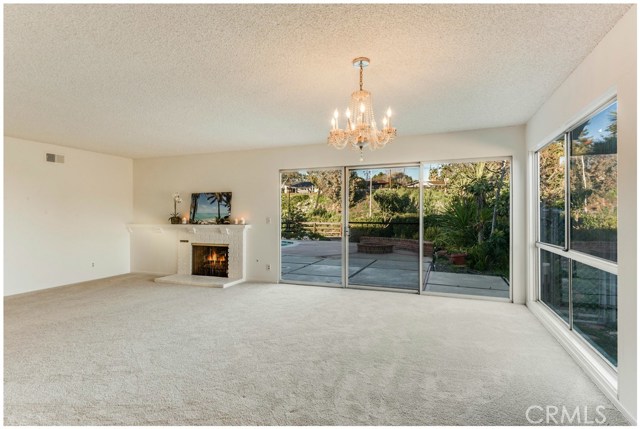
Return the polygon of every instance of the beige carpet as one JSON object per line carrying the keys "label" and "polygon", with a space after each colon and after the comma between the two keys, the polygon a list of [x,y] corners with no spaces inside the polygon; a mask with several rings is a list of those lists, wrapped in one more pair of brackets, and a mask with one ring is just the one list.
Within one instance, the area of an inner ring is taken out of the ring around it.
{"label": "beige carpet", "polygon": [[512,304],[384,292],[287,285],[246,284],[223,289],[155,284],[148,275],[130,275],[5,299],[5,425],[89,425],[203,425],[390,425],[527,424],[524,411],[533,404],[588,408],[591,418],[595,417],[595,406],[604,405],[608,424],[626,424],[620,414],[525,307]]}

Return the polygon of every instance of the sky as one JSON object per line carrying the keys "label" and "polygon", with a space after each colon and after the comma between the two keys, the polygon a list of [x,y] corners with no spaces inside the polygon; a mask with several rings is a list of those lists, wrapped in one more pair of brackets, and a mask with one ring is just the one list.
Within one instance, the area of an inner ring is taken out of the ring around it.
{"label": "sky", "polygon": [[607,127],[611,124],[611,118],[610,113],[617,111],[617,102],[615,102],[592,118],[589,121],[588,126],[587,124],[588,135],[594,137],[594,140],[601,140],[603,137],[608,135]]}
{"label": "sky", "polygon": [[[415,180],[419,180],[419,167],[409,167],[405,168],[391,168],[392,173],[402,172],[408,176]],[[362,169],[354,170],[358,176],[362,178],[367,179],[367,172],[370,172],[371,176],[372,177],[380,173],[388,174],[390,169],[377,169]]]}

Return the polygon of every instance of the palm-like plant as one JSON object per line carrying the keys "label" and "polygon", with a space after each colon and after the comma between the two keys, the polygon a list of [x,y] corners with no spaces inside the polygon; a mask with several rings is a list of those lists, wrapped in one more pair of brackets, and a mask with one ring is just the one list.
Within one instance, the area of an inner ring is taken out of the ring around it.
{"label": "palm-like plant", "polygon": [[215,193],[207,193],[207,200],[212,204],[218,203],[217,204],[218,216],[217,214],[218,223],[222,219],[221,212],[221,204],[226,204],[230,211],[231,205],[231,193],[227,192],[217,192]]}
{"label": "palm-like plant", "polygon": [[469,198],[455,198],[447,207],[445,212],[440,218],[440,231],[439,238],[449,247],[462,248],[472,246],[475,244],[477,238],[475,224],[476,226],[476,206],[473,200]]}

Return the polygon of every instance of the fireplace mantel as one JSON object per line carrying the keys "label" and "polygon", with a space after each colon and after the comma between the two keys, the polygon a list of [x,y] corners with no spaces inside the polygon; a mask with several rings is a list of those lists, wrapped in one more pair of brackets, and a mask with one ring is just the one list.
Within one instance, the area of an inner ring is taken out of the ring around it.
{"label": "fireplace mantel", "polygon": [[127,228],[131,233],[134,228],[154,229],[158,232],[164,232],[164,230],[186,230],[194,234],[195,234],[199,231],[214,230],[218,229],[222,232],[229,233],[228,231],[243,230],[251,228],[251,225],[231,224],[210,225],[198,224],[126,224]]}
{"label": "fireplace mantel", "polygon": [[[177,237],[176,243],[178,259],[177,264],[178,269],[176,274],[154,279],[159,283],[165,283],[217,287],[226,287],[246,281],[246,232],[252,225],[245,225],[228,224],[214,225],[186,224],[128,224],[127,228],[131,233],[135,229],[150,229],[159,234],[175,230]],[[196,276],[191,274],[192,243],[224,244],[229,246],[229,277]]]}

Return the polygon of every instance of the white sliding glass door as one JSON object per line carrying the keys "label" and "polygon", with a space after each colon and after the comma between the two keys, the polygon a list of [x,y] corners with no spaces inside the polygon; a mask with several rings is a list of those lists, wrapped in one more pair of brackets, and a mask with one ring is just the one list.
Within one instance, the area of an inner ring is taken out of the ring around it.
{"label": "white sliding glass door", "polygon": [[420,234],[420,183],[419,178],[420,170],[418,165],[406,165],[408,166],[352,168],[347,168],[348,204],[347,218],[348,244],[347,266],[348,272],[347,285],[351,287],[376,287],[402,290],[419,291],[421,271]]}

